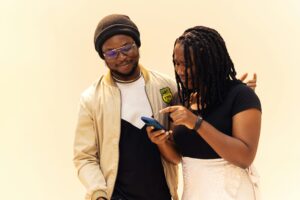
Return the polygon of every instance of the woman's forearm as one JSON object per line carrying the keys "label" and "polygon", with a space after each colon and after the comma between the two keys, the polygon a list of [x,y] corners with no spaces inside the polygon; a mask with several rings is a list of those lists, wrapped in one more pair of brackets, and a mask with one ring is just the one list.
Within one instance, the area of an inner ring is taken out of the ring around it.
{"label": "woman's forearm", "polygon": [[198,129],[198,133],[214,150],[219,156],[230,162],[243,168],[246,168],[252,161],[250,154],[250,149],[241,141],[235,138],[229,136],[221,132],[205,121],[203,121],[200,128]]}
{"label": "woman's forearm", "polygon": [[164,143],[160,144],[157,145],[162,156],[168,161],[174,164],[179,164],[181,161],[181,156],[177,151],[174,146],[174,144],[170,141],[169,140]]}

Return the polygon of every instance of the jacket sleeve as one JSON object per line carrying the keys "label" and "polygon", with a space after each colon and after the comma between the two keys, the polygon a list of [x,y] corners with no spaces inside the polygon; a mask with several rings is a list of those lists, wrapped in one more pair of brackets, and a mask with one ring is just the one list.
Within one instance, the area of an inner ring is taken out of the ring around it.
{"label": "jacket sleeve", "polygon": [[74,145],[74,159],[73,157],[74,164],[77,170],[78,176],[80,180],[87,190],[86,199],[91,200],[95,200],[99,197],[103,197],[107,198],[107,188],[105,179],[100,169],[99,158],[99,154],[97,146],[97,139],[96,132],[94,126],[94,120],[92,114],[84,101],[82,97],[80,101],[79,115],[76,129]]}

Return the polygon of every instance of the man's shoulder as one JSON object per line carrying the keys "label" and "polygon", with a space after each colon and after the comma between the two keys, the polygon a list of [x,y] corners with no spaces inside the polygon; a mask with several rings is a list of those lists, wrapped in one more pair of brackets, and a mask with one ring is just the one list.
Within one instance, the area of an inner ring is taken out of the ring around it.
{"label": "man's shoulder", "polygon": [[168,75],[154,70],[149,70],[149,75],[150,73],[152,78],[157,80],[169,82],[170,84],[174,84],[174,85],[176,84],[175,80]]}
{"label": "man's shoulder", "polygon": [[85,101],[90,100],[96,95],[97,91],[97,89],[98,91],[101,84],[103,76],[100,77],[96,80],[81,93],[81,99]]}

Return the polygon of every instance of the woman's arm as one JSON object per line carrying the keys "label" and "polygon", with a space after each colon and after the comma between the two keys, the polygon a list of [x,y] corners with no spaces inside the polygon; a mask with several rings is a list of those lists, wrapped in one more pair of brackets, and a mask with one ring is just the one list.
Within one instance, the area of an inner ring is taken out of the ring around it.
{"label": "woman's arm", "polygon": [[[257,149],[260,132],[261,122],[261,112],[256,109],[249,109],[244,111],[240,112],[233,116],[232,132],[233,136],[229,136],[223,133],[204,120],[203,120],[201,125],[197,131],[200,136],[223,158],[228,161],[238,166],[243,168],[247,168],[254,160]],[[194,125],[197,120],[197,116],[190,111],[186,108],[182,106],[170,106],[160,111],[163,113],[170,112],[170,115],[173,120],[174,125],[184,125],[188,128],[193,129]]]}
{"label": "woman's arm", "polygon": [[150,140],[157,145],[160,152],[163,157],[168,161],[174,164],[179,164],[181,161],[181,157],[179,153],[178,153],[172,140],[172,132],[163,130],[153,131],[153,127],[149,126],[151,127],[147,127],[147,133]]}
{"label": "woman's arm", "polygon": [[216,129],[212,125],[205,121],[203,121],[200,127],[197,131],[200,136],[223,158],[228,161],[242,168],[246,168],[251,165],[255,157],[257,149],[259,139],[261,123],[261,112],[256,109],[248,109],[233,116],[232,133],[232,137],[225,134]]}

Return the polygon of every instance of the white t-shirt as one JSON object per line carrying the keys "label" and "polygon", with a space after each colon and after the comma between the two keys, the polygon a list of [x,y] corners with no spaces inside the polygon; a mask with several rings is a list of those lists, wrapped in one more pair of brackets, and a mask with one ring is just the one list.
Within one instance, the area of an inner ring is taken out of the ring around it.
{"label": "white t-shirt", "polygon": [[140,129],[146,124],[141,120],[142,115],[143,116],[150,117],[152,116],[152,109],[147,96],[145,89],[145,81],[142,75],[139,79],[131,83],[120,83],[116,82],[117,85],[121,92],[121,117],[124,121],[125,120]]}

